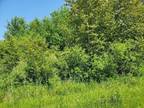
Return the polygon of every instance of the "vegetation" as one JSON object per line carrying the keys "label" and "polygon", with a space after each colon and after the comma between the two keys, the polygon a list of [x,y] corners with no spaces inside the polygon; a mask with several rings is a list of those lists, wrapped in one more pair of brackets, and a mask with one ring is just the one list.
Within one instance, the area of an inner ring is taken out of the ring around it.
{"label": "vegetation", "polygon": [[143,92],[144,88],[143,83],[144,85],[144,79],[143,77],[139,78],[130,77],[126,77],[124,78],[120,78],[116,80],[111,80],[107,82],[104,82],[100,84],[94,83],[78,83],[69,81],[55,84],[56,85],[51,88],[46,86],[29,84],[30,85],[19,86],[16,88],[12,86],[7,91],[1,92],[0,103],[0,107],[3,108],[143,108],[144,106],[143,101],[144,97]]}
{"label": "vegetation", "polygon": [[0,107],[51,107],[59,107],[63,108],[76,107],[93,107],[91,108],[100,107],[114,107],[118,108],[144,107],[142,101],[144,97],[142,95],[144,79],[144,55],[144,4],[139,0],[104,0],[66,0],[66,5],[59,9],[59,10],[52,13],[50,18],[46,17],[43,20],[35,19],[32,22],[28,23],[22,17],[15,17],[8,23],[5,35],[5,39],[0,41]]}

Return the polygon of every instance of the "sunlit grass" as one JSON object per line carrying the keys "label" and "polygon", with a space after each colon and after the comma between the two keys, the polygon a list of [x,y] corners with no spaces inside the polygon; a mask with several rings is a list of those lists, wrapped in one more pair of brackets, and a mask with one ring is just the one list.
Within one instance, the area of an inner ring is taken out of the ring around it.
{"label": "sunlit grass", "polygon": [[129,77],[124,77],[126,78],[121,78],[114,80],[110,80],[106,82],[103,82],[99,84],[95,82],[87,83],[78,83],[69,81],[65,82],[62,82],[52,87],[45,86],[39,85],[27,85],[16,87],[11,87],[10,86],[8,90],[1,90],[0,95],[0,108],[143,108],[144,106],[143,102],[144,100],[144,92],[143,94],[144,88],[144,77],[139,78]]}

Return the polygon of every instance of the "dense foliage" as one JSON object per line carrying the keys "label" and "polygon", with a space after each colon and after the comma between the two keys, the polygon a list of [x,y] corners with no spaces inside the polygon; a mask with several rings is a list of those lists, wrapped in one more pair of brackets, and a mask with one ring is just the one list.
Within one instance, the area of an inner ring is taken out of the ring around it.
{"label": "dense foliage", "polygon": [[12,84],[37,83],[46,84],[50,84],[51,80],[57,77],[62,80],[89,81],[97,81],[99,82],[108,78],[115,77],[123,75],[128,75],[139,76],[143,75],[144,71],[144,7],[143,3],[139,0],[66,0],[66,5],[59,10],[52,13],[50,18],[46,17],[43,20],[35,19],[31,22],[27,23],[23,18],[19,17],[15,17],[9,22],[7,26],[7,30],[5,34],[5,39],[0,42],[0,84],[4,84],[0,87],[7,86]]}

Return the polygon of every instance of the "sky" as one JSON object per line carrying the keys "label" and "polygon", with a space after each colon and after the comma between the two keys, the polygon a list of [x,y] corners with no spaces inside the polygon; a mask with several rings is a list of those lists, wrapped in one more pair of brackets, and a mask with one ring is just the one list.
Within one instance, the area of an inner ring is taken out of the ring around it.
{"label": "sky", "polygon": [[58,9],[64,4],[64,0],[0,0],[0,39],[3,39],[4,32],[6,31],[6,26],[8,22],[9,21],[15,16],[24,17],[27,22],[31,21],[35,18],[39,18],[41,19],[45,17],[45,16],[49,16],[52,11],[53,13],[53,11]]}

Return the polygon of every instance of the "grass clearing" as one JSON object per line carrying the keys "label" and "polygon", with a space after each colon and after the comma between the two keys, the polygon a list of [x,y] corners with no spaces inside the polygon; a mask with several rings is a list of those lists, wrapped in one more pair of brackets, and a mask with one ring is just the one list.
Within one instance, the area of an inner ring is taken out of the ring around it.
{"label": "grass clearing", "polygon": [[88,84],[72,82],[71,81],[63,82],[60,83],[50,88],[46,86],[38,85],[26,85],[18,87],[11,87],[7,90],[1,90],[0,99],[0,108],[143,108],[144,106],[143,102],[144,100],[144,92],[143,94],[144,88],[144,77],[138,78],[133,77],[129,78],[130,77],[126,77],[124,78],[120,78],[116,80],[110,80],[106,82],[103,82],[99,84],[93,82]]}

